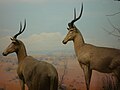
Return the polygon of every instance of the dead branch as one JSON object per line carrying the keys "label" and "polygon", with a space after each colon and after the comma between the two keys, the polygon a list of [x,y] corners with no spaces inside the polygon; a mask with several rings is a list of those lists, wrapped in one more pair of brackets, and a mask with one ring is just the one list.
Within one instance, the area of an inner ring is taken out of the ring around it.
{"label": "dead branch", "polygon": [[[114,31],[109,31],[104,28],[102,29],[105,31],[109,34],[114,36],[120,38],[120,29],[118,28],[113,24],[112,23],[109,18],[107,18],[110,25],[112,26],[113,30]],[[117,33],[119,34],[114,34]]]}
{"label": "dead branch", "polygon": [[111,31],[111,32],[107,30],[104,28],[102,29],[107,32],[107,33],[116,37],[120,37],[120,35],[114,34],[113,32],[115,31]]}
{"label": "dead branch", "polygon": [[114,16],[118,14],[120,14],[120,12],[118,12],[108,15],[105,16]]}
{"label": "dead branch", "polygon": [[60,88],[62,88],[63,81],[67,71],[67,59],[64,63],[64,70],[60,80],[59,87]]}

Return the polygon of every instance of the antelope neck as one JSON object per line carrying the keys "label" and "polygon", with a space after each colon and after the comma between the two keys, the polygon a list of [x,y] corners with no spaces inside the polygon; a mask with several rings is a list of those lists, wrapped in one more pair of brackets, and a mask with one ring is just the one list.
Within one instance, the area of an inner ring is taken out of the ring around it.
{"label": "antelope neck", "polygon": [[24,60],[24,59],[27,55],[26,49],[23,43],[21,41],[21,44],[16,53],[17,54],[18,62],[19,63]]}
{"label": "antelope neck", "polygon": [[76,55],[78,56],[78,53],[80,49],[78,48],[80,48],[85,44],[84,41],[82,34],[80,32],[78,33],[77,34],[74,39],[73,41],[74,43],[74,47]]}

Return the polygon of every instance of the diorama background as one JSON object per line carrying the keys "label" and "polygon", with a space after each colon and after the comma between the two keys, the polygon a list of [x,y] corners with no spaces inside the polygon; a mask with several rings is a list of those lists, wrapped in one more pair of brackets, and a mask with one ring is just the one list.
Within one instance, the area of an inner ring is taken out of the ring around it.
{"label": "diorama background", "polygon": [[[86,90],[83,72],[81,68],[80,67],[74,52],[73,44],[74,43],[70,42],[66,45],[62,45],[62,41],[67,33],[67,25],[73,18],[73,10],[75,7],[77,11],[77,15],[78,15],[81,8],[81,4],[83,1],[83,6],[84,8],[82,16],[80,20],[75,23],[75,24],[82,34],[86,43],[89,43],[97,46],[117,48],[118,49],[120,48],[120,44],[119,37],[117,37],[108,33],[113,31],[115,29],[111,26],[110,22],[118,28],[120,28],[120,14],[117,12],[120,12],[120,3],[119,1],[109,0],[0,0],[0,54],[0,88],[4,88],[6,90],[20,90],[20,86],[17,74],[16,75],[17,63],[17,59],[15,53],[10,55],[6,57],[3,57],[2,54],[3,50],[9,45],[11,41],[10,38],[11,37],[16,33],[17,33],[19,29],[19,25],[20,21],[23,23],[25,18],[27,21],[27,27],[24,33],[17,38],[21,40],[22,40],[26,46],[28,55],[30,55],[34,57],[39,60],[44,60],[52,64],[57,68],[59,75],[59,80],[61,80],[61,78],[64,74],[63,84],[67,89],[68,90]],[[104,90],[105,84],[109,78],[113,80],[114,81],[112,78],[112,74],[108,75],[109,74],[103,74],[96,71],[93,71],[92,79],[90,88],[92,89],[90,90]],[[118,32],[114,32],[114,34],[120,35]],[[107,32],[105,31],[105,30],[109,31]],[[117,13],[119,14],[114,14]]]}

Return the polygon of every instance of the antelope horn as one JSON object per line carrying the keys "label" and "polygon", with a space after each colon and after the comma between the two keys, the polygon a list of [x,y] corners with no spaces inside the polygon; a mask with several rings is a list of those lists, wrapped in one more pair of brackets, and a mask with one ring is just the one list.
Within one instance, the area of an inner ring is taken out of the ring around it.
{"label": "antelope horn", "polygon": [[14,38],[18,38],[16,37],[21,34],[21,32],[22,34],[26,27],[26,18],[24,21],[24,28],[22,30],[22,25],[20,21],[20,31],[16,34],[12,37]]}
{"label": "antelope horn", "polygon": [[80,15],[76,18],[76,9],[74,7],[74,18],[69,24],[68,22],[68,26],[72,28],[74,23],[75,22],[81,18],[83,10],[83,3],[82,3]]}

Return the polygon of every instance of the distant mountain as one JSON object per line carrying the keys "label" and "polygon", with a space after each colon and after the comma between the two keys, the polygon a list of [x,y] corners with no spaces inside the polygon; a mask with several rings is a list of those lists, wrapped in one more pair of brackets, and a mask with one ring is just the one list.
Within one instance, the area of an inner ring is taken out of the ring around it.
{"label": "distant mountain", "polygon": [[46,51],[28,51],[28,54],[31,55],[37,55],[41,54],[54,55],[74,55],[75,54],[73,50],[65,50],[67,51],[63,50],[53,50],[49,51],[45,50]]}
{"label": "distant mountain", "polygon": [[[74,50],[46,50],[42,51],[27,51],[28,55],[32,55],[30,56],[35,55],[42,55],[40,54],[45,55],[50,55],[63,56],[67,55],[67,56],[71,55],[75,55]],[[0,51],[0,56],[3,56],[2,53],[4,51]],[[10,54],[10,56],[15,56],[15,53],[11,53],[13,54]]]}

